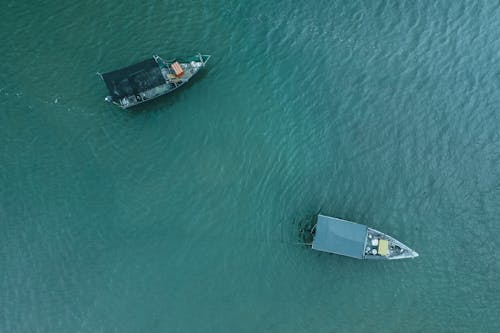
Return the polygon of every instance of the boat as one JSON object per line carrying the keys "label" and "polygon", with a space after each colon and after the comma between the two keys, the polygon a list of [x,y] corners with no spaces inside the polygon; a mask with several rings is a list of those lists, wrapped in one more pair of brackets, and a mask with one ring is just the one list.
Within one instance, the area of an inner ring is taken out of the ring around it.
{"label": "boat", "polygon": [[326,216],[319,214],[316,219],[316,223],[311,229],[311,233],[313,237],[312,246],[313,250],[342,255],[359,259],[369,259],[392,260],[419,257],[418,253],[394,238],[377,230],[370,228],[365,225],[333,217]]}
{"label": "boat", "polygon": [[186,83],[203,68],[211,56],[198,54],[190,58],[184,59],[163,60],[160,56],[155,55],[151,58],[129,66],[114,71],[103,73],[98,73],[105,83],[109,91],[109,95],[105,97],[105,101],[112,103],[124,109],[143,103],[169,93],[180,87]]}

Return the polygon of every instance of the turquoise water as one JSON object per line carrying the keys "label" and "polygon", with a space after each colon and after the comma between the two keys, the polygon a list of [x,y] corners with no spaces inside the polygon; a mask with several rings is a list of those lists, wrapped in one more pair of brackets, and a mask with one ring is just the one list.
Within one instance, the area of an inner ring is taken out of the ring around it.
{"label": "turquoise water", "polygon": [[[497,332],[500,307],[499,221],[500,209],[500,50],[500,7],[495,1],[313,1],[256,1],[154,2],[144,6],[128,0],[113,4],[99,1],[65,4],[25,4],[7,0],[0,15],[2,67],[0,88],[0,332]],[[120,68],[156,53],[166,57],[190,55],[198,51],[213,55],[205,71],[185,88],[134,110],[124,111],[104,102],[105,86],[94,73]],[[421,253],[419,259],[393,262],[368,262],[314,252],[297,244],[300,225],[317,211],[369,225],[394,236]]]}

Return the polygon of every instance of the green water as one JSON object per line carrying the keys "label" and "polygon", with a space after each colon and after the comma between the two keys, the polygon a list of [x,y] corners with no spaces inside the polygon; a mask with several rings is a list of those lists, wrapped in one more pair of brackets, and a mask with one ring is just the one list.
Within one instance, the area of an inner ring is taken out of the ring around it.
{"label": "green water", "polygon": [[[0,78],[0,332],[499,332],[500,292],[499,236],[500,194],[500,6],[494,1],[197,1],[191,2],[153,1],[145,6],[133,1],[30,4],[6,0],[0,15],[2,67]],[[205,70],[189,86],[134,110],[123,111],[103,101],[107,89],[95,73],[123,67],[157,53],[167,58],[199,52],[213,55]],[[301,222],[317,212],[359,222],[389,233],[418,251],[419,259],[390,262],[368,262],[314,252],[296,244]]]}

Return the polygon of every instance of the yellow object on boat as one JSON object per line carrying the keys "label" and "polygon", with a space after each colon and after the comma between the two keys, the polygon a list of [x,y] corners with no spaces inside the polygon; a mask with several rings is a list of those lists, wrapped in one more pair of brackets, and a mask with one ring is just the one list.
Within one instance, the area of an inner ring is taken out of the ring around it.
{"label": "yellow object on boat", "polygon": [[382,256],[386,256],[389,254],[388,241],[383,239],[380,239],[378,245],[378,254]]}

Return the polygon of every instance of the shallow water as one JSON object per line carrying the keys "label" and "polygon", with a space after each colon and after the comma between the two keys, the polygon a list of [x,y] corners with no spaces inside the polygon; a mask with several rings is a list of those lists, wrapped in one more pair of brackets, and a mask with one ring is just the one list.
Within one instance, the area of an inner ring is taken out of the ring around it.
{"label": "shallow water", "polygon": [[[498,239],[500,207],[499,62],[500,5],[489,1],[400,2],[368,1],[264,2],[213,1],[189,3],[158,1],[142,6],[126,1],[116,5],[97,1],[67,4],[24,4],[8,0],[0,16],[3,64],[0,74],[0,252],[0,332],[358,332],[372,330],[383,332],[494,332],[500,328],[496,318],[500,308]],[[199,51],[213,55],[204,72],[185,88],[129,112],[104,103],[105,86],[94,73],[116,69],[157,53],[166,57],[189,55]],[[317,212],[359,222],[389,233],[418,251],[419,259],[393,262],[368,262],[314,252],[297,244],[300,226]]]}

